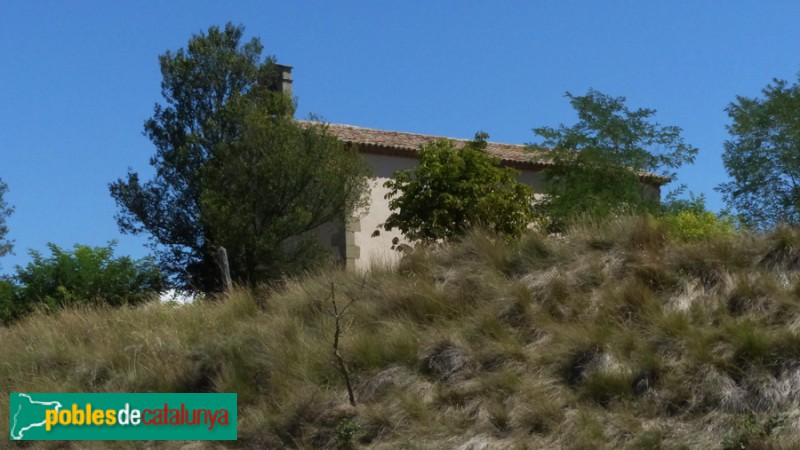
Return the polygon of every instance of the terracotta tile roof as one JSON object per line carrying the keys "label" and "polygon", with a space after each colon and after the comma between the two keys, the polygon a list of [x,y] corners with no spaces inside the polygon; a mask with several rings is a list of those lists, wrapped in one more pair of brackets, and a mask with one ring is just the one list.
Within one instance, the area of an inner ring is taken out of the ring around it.
{"label": "terracotta tile roof", "polygon": [[[441,139],[447,139],[452,141],[460,148],[467,144],[469,140],[421,134],[382,130],[339,124],[328,124],[329,132],[343,141],[374,146],[415,152],[423,146]],[[527,146],[523,145],[489,142],[486,147],[488,152],[504,161],[539,165],[548,164],[541,160],[542,154],[534,160],[536,154],[528,150]]]}
{"label": "terracotta tile roof", "polygon": [[[361,145],[361,151],[379,153],[386,153],[414,157],[421,147],[441,139],[447,139],[453,141],[458,149],[467,144],[470,140],[412,133],[374,129],[342,124],[326,124],[329,133],[344,142],[357,144]],[[546,150],[533,150],[527,145],[487,142],[487,152],[499,158],[507,165],[523,169],[539,169],[552,164],[547,155]],[[661,185],[667,183],[668,179],[652,173],[645,173],[641,174],[643,180]],[[313,122],[301,121],[301,123],[308,124]]]}

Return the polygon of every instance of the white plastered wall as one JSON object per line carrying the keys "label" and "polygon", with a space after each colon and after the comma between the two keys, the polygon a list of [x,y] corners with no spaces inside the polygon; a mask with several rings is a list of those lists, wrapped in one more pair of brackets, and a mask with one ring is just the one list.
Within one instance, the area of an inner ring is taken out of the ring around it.
{"label": "white plastered wall", "polygon": [[[385,195],[390,191],[383,185],[396,171],[413,169],[418,163],[418,159],[398,156],[363,153],[364,158],[371,167],[374,176],[370,181],[370,198],[369,207],[366,212],[362,211],[356,219],[358,223],[350,226],[353,232],[353,240],[359,255],[354,262],[354,269],[361,272],[368,270],[374,266],[395,264],[402,254],[391,248],[393,239],[397,238],[404,243],[408,243],[402,236],[399,230],[387,231],[378,227],[384,223],[391,213]],[[381,232],[379,236],[372,236],[377,229]]]}

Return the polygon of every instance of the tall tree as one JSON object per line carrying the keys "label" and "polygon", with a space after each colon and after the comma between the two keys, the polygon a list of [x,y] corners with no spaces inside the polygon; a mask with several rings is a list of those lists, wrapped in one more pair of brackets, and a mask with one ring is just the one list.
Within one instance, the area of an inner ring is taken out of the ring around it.
{"label": "tall tree", "polygon": [[8,189],[7,185],[0,179],[0,256],[3,256],[12,252],[13,246],[13,242],[7,239],[6,237],[9,231],[6,222],[7,217],[13,212],[13,208],[3,199]]}
{"label": "tall tree", "polygon": [[544,127],[533,129],[541,139],[532,148],[540,153],[542,147],[550,149],[544,156],[554,163],[544,171],[549,198],[538,207],[541,217],[554,232],[560,230],[576,217],[583,215],[606,215],[620,210],[637,211],[655,207],[657,200],[650,197],[643,189],[643,177],[661,177],[666,180],[675,180],[675,169],[686,163],[692,163],[698,150],[684,142],[680,128],[676,126],[663,126],[652,120],[656,110],[643,108],[632,110],[625,106],[625,97],[612,97],[590,89],[586,95],[576,96],[570,93],[565,94],[580,119],[574,126]]}
{"label": "tall tree", "polygon": [[740,214],[744,222],[757,228],[766,228],[779,223],[800,224],[800,86],[796,84],[790,85],[785,81],[776,79],[762,91],[764,98],[749,98],[740,96],[725,109],[733,122],[727,129],[732,138],[724,143],[723,163],[732,181],[719,185],[718,190],[722,192],[727,203]]}
{"label": "tall tree", "polygon": [[[162,268],[179,285],[207,291],[218,287],[218,271],[211,246],[213,231],[207,228],[202,221],[200,200],[204,182],[202,176],[203,169],[218,147],[237,138],[238,124],[223,112],[231,98],[261,89],[274,89],[278,82],[278,72],[273,57],[262,59],[262,46],[257,37],[243,44],[243,27],[228,23],[224,28],[212,27],[190,39],[187,48],[163,54],[159,58],[163,79],[161,85],[165,104],[156,104],[153,116],[144,123],[144,134],[155,144],[156,152],[149,162],[155,169],[155,178],[141,183],[138,173],[130,171],[126,177],[110,184],[110,192],[120,208],[117,218],[121,231],[134,234],[146,233]],[[290,100],[283,102],[283,114],[291,114],[292,105]]]}
{"label": "tall tree", "polygon": [[299,273],[331,253],[323,247],[315,230],[326,224],[343,227],[347,214],[366,205],[368,166],[355,149],[346,147],[335,137],[326,133],[325,125],[311,122],[299,123],[290,116],[272,113],[276,108],[281,109],[281,98],[270,92],[251,93],[235,100],[227,109],[242,126],[237,140],[221,145],[205,171],[201,206],[204,225],[213,232],[211,244],[224,246],[228,252],[232,277],[237,283],[253,285],[273,281],[280,277]]}

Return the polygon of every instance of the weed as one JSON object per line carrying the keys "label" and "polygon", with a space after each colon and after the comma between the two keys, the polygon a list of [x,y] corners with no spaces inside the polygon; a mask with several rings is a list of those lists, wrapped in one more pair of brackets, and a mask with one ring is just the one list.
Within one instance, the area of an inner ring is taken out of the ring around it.
{"label": "weed", "polygon": [[336,426],[336,448],[344,450],[354,448],[354,436],[361,430],[361,426],[358,422],[348,419],[344,419]]}
{"label": "weed", "polygon": [[768,449],[772,447],[769,443],[775,429],[781,427],[787,423],[787,417],[783,415],[774,415],[761,419],[751,412],[747,417],[740,420],[732,434],[725,437],[722,447],[725,450]]}

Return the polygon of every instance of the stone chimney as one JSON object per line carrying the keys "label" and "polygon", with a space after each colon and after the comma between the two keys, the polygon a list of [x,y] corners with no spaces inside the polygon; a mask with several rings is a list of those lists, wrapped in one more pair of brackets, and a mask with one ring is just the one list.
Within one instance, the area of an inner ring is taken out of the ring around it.
{"label": "stone chimney", "polygon": [[293,67],[279,64],[276,64],[279,73],[279,77],[278,86],[281,92],[288,93],[291,97],[292,93],[292,68]]}

